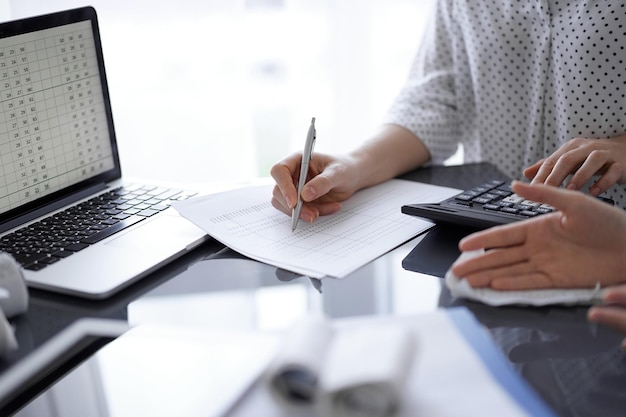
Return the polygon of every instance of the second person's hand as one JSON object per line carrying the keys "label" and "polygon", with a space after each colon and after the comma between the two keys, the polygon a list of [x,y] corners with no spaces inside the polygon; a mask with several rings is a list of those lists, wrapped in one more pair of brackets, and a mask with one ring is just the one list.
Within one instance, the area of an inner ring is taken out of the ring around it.
{"label": "second person's hand", "polygon": [[[604,305],[595,306],[590,308],[588,312],[588,319],[593,322],[609,326],[618,331],[622,334],[626,336],[626,285],[623,284],[608,288],[603,291],[603,301]],[[622,343],[622,348],[626,350],[626,338]]]}
{"label": "second person's hand", "polygon": [[519,290],[545,288],[570,288],[593,287],[597,282],[604,286],[623,282],[623,260],[626,254],[626,216],[622,210],[575,191],[565,190],[540,184],[529,185],[514,181],[513,190],[519,195],[527,199],[552,205],[557,211],[530,219],[488,229],[470,235],[461,240],[459,247],[462,251],[485,249],[485,254],[457,263],[452,267],[455,275],[466,278],[472,287],[489,287],[501,290]]}
{"label": "second person's hand", "polygon": [[572,175],[565,187],[572,190],[580,190],[593,176],[599,176],[588,192],[592,195],[597,196],[607,190],[616,183],[626,183],[626,134],[608,139],[597,139],[575,138],[565,143],[551,155],[537,162],[524,170],[524,175],[535,183],[543,183],[554,186],[560,186],[568,176]]}

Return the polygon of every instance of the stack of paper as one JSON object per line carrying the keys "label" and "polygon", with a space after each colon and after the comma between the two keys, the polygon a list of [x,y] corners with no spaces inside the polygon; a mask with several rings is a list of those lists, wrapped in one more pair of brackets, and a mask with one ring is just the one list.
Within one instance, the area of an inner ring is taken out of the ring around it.
{"label": "stack of paper", "polygon": [[[409,374],[403,386],[400,403],[395,417],[431,416],[446,417],[455,417],[468,415],[486,417],[556,417],[556,415],[523,379],[491,338],[488,332],[466,308],[454,308],[424,314],[408,316],[366,317],[333,321],[332,325],[335,336],[350,338],[354,331],[376,333],[382,326],[401,326],[412,334],[417,343]],[[266,380],[262,380],[228,417],[244,417],[261,415],[314,417],[331,415],[317,410],[314,405],[307,403],[287,406],[273,395]],[[357,351],[354,356],[362,361],[365,360]],[[339,366],[344,372],[346,364]]]}
{"label": "stack of paper", "polygon": [[317,410],[317,415],[353,417],[385,417],[395,415],[402,406],[405,383],[411,371],[415,355],[415,342],[413,332],[405,326],[398,323],[387,323],[379,325],[356,326],[341,332],[334,332],[330,321],[321,316],[307,316],[297,322],[286,336],[272,365],[267,372],[268,385],[276,400],[294,415],[299,414],[299,406],[305,405]]}
{"label": "stack of paper", "polygon": [[374,187],[362,190],[343,203],[341,211],[333,215],[320,218],[311,225],[300,221],[295,233],[291,229],[291,219],[271,206],[272,185],[248,187],[178,202],[173,205],[179,213],[203,229],[211,236],[232,249],[253,259],[314,278],[328,276],[341,278],[432,227],[433,223],[401,213],[401,205],[411,202],[436,202],[458,193],[458,190],[409,181],[394,179]]}

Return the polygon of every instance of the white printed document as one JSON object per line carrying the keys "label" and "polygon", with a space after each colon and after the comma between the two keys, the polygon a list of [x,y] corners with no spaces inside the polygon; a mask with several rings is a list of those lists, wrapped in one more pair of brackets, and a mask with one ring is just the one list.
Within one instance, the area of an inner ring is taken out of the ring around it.
{"label": "white printed document", "polygon": [[[487,330],[466,308],[458,307],[423,314],[400,316],[367,316],[332,320],[333,337],[340,337],[358,346],[362,346],[353,336],[358,334],[375,335],[387,328],[398,326],[411,335],[415,344],[412,360],[397,359],[407,365],[407,374],[401,385],[394,386],[393,392],[399,392],[398,407],[395,417],[454,417],[465,416],[496,417],[558,417],[514,368]],[[289,353],[284,350],[284,344],[290,342],[291,333],[284,333],[275,355],[274,362],[266,368],[264,375],[228,417],[285,416],[313,417],[318,416],[381,416],[372,409],[334,410],[330,412],[324,405],[325,387],[320,386],[317,397],[310,403],[287,402],[276,395],[271,383],[277,369],[274,365],[289,361]],[[319,360],[321,376],[325,373],[363,377],[361,367],[346,362],[336,365],[329,358]],[[377,356],[367,355],[361,348],[350,348],[354,353],[354,360],[368,368],[376,365],[362,362]],[[307,355],[319,354],[320,343],[300,344]],[[352,405],[369,401],[376,390],[369,394],[353,398]],[[310,341],[316,337],[314,333],[304,338]]]}
{"label": "white printed document", "polygon": [[314,278],[330,277],[341,278],[432,227],[434,223],[401,213],[402,204],[419,202],[430,203],[438,202],[460,192],[455,189],[404,180],[394,179],[382,184],[359,191],[342,204],[342,209],[333,215],[321,217],[312,224],[300,221],[296,230],[291,231],[291,218],[273,207],[270,203],[273,185],[252,186],[177,202],[173,206],[182,215],[204,230],[212,237],[234,250],[253,259],[291,271]]}

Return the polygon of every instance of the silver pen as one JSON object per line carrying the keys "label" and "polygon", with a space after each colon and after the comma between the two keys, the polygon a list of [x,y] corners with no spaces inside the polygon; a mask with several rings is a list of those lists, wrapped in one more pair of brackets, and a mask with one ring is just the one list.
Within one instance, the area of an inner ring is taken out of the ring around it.
{"label": "silver pen", "polygon": [[315,121],[315,117],[313,117],[308,132],[302,157],[300,173],[297,190],[297,197],[298,197],[296,206],[292,210],[292,233],[296,229],[301,211],[303,202],[301,196],[302,189],[305,184],[308,172],[310,160],[311,160],[316,138]]}

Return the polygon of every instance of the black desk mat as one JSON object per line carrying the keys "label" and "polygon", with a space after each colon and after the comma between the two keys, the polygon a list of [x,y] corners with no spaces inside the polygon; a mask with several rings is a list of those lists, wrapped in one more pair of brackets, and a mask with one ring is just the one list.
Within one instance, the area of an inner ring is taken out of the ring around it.
{"label": "black desk mat", "polygon": [[407,270],[420,273],[431,275],[443,278],[451,265],[459,256],[458,242],[464,237],[477,230],[453,225],[440,224],[434,227],[427,234],[416,246],[402,261],[402,267]]}
{"label": "black desk mat", "polygon": [[[478,230],[473,228],[441,223],[435,226],[402,261],[403,269],[435,276],[443,278],[450,266],[459,256],[458,242],[464,237]],[[493,165],[488,163],[476,163],[457,166],[436,166],[421,168],[407,173],[399,178],[465,190],[481,184],[486,181],[494,179],[505,181],[512,180]]]}

